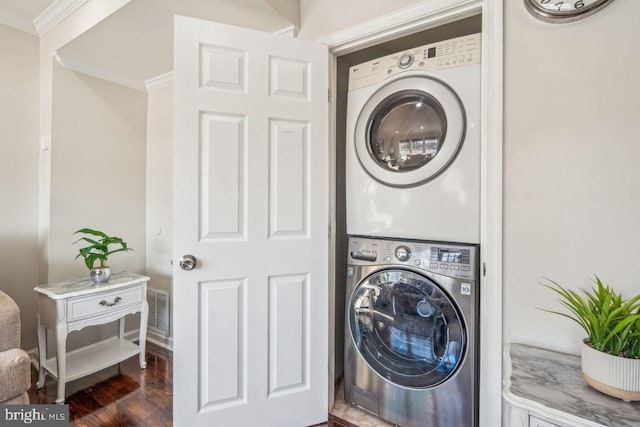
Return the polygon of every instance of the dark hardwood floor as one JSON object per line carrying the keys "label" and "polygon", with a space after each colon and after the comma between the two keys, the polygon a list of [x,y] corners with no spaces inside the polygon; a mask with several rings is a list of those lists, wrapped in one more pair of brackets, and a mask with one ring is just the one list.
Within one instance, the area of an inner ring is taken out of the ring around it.
{"label": "dark hardwood floor", "polygon": [[[133,357],[120,364],[103,370],[81,379],[67,383],[66,402],[70,407],[71,426],[172,426],[172,399],[173,391],[172,352],[151,343],[147,343],[146,359],[147,366],[145,370],[140,369],[137,357]],[[56,402],[56,382],[48,377],[44,388],[40,390],[36,389],[37,372],[32,369],[32,386],[29,392],[31,404],[48,404]]]}

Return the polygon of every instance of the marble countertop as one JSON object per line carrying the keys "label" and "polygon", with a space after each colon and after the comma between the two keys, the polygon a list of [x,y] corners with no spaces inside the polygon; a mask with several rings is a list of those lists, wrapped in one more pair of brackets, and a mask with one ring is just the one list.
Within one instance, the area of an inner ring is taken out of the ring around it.
{"label": "marble countertop", "polygon": [[88,277],[83,279],[72,280],[56,283],[42,285],[34,288],[34,291],[45,295],[53,299],[63,299],[83,295],[114,289],[120,288],[139,283],[149,281],[149,277],[128,272],[113,273],[108,282],[97,285]]}
{"label": "marble countertop", "polygon": [[546,415],[553,415],[559,412],[585,425],[600,425],[608,427],[640,427],[640,402],[628,403],[601,393],[589,387],[582,377],[580,357],[556,352],[520,344],[509,344],[505,349],[505,386],[503,395],[507,401],[513,404],[538,413],[546,411]]}

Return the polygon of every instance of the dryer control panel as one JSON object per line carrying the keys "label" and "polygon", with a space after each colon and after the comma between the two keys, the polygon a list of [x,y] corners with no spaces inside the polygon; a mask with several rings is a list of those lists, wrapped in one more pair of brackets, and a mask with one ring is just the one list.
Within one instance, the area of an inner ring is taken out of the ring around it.
{"label": "dryer control panel", "polygon": [[355,265],[404,265],[446,276],[475,280],[479,279],[479,249],[477,245],[452,244],[448,243],[404,240],[400,241],[396,240],[351,236],[349,240],[349,255],[348,264]]}
{"label": "dryer control panel", "polygon": [[368,86],[382,81],[391,76],[402,72],[420,70],[433,71],[481,63],[481,33],[471,35],[452,39],[431,44],[400,52],[354,66],[349,69],[349,91]]}

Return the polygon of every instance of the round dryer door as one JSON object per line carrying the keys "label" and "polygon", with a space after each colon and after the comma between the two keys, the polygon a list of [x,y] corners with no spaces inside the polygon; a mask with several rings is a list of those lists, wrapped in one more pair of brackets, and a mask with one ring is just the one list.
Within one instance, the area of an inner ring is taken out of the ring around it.
{"label": "round dryer door", "polygon": [[453,162],[463,143],[464,139],[466,122],[464,109],[458,97],[450,87],[438,80],[430,77],[413,75],[393,81],[379,89],[366,103],[357,120],[355,134],[356,152],[363,167],[373,178],[387,185],[397,187],[409,187],[419,185],[432,180],[440,174]]}
{"label": "round dryer door", "polygon": [[410,388],[428,388],[440,384],[453,374],[462,361],[466,347],[466,334],[459,312],[446,294],[435,284],[427,278],[411,271],[396,269],[379,271],[362,281],[351,295],[349,306],[349,328],[356,347],[369,366],[380,376],[393,383]]}

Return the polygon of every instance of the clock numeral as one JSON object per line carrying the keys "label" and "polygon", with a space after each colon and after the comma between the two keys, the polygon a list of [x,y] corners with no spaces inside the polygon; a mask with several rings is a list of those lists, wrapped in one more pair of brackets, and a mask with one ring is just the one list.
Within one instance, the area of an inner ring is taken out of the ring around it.
{"label": "clock numeral", "polygon": [[584,7],[585,5],[584,1],[583,0],[579,0],[574,4],[574,8],[576,9],[580,9]]}
{"label": "clock numeral", "polygon": [[561,11],[562,9],[563,4],[564,6],[564,1],[562,1],[555,4],[555,7],[556,5],[558,11]]}
{"label": "clock numeral", "polygon": [[540,4],[547,4],[552,0],[540,0]]}

